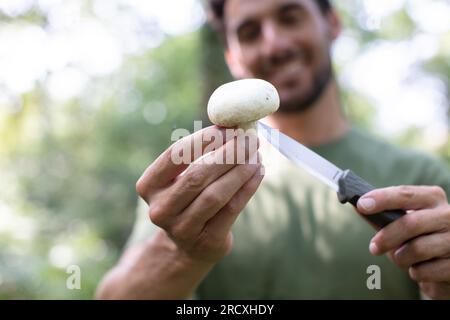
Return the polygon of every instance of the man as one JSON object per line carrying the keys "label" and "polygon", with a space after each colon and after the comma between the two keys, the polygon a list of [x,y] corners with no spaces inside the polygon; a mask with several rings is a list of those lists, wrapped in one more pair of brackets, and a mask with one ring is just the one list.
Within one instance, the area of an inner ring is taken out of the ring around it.
{"label": "man", "polygon": [[[390,209],[405,209],[408,214],[376,232],[348,206],[339,203],[334,192],[286,160],[273,154],[269,160],[277,163],[261,184],[260,163],[235,165],[205,164],[177,165],[170,159],[175,146],[191,144],[222,129],[209,127],[181,140],[162,154],[145,172],[137,183],[137,191],[149,206],[141,216],[149,215],[154,225],[146,221],[147,217],[138,219],[130,244],[120,261],[104,279],[98,290],[98,298],[142,298],[155,299],[196,297],[201,298],[269,299],[326,298],[418,298],[420,290],[429,298],[450,298],[450,208],[446,196],[450,191],[450,175],[443,166],[428,157],[405,150],[399,150],[364,134],[350,126],[342,111],[337,84],[332,74],[330,48],[342,29],[339,18],[327,0],[210,0],[215,24],[225,41],[225,57],[232,74],[237,78],[262,78],[274,84],[279,91],[281,103],[280,111],[266,119],[267,123],[311,148],[342,168],[350,168],[373,185],[386,187],[367,193],[359,200],[358,211],[362,216]],[[232,138],[207,156],[245,147]],[[379,269],[381,278],[371,286],[368,272],[375,264]]]}

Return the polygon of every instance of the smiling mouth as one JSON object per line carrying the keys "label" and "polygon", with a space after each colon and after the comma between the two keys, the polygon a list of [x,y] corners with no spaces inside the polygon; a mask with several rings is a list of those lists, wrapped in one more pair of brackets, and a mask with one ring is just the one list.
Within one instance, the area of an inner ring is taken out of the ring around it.
{"label": "smiling mouth", "polygon": [[274,70],[270,73],[268,77],[270,82],[278,84],[282,84],[288,82],[292,82],[293,78],[298,77],[304,71],[306,67],[304,63],[298,61],[294,61],[286,64],[282,66],[274,68]]}

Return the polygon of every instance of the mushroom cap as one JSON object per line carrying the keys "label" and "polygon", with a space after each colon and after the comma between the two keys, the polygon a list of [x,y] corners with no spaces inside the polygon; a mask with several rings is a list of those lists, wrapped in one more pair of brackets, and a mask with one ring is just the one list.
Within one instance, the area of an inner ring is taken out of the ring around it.
{"label": "mushroom cap", "polygon": [[256,121],[276,111],[279,107],[280,100],[276,88],[269,82],[259,79],[245,79],[227,83],[217,88],[210,97],[208,104],[208,116],[212,123],[224,127],[232,127],[241,124]]}

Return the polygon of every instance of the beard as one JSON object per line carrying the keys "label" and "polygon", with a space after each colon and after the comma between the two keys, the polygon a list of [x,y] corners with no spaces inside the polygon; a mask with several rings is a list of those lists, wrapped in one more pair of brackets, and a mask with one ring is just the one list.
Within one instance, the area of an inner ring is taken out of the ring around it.
{"label": "beard", "polygon": [[295,97],[289,101],[280,101],[280,107],[278,112],[283,113],[290,113],[303,112],[310,109],[320,98],[327,87],[329,83],[333,78],[333,73],[331,63],[331,59],[329,58],[322,68],[315,73],[313,77],[313,83],[311,89],[306,92],[300,96]]}

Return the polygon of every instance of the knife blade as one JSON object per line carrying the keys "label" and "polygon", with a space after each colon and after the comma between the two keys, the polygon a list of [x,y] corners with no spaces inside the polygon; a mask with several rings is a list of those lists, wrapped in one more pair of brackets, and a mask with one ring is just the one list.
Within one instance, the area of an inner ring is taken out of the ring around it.
{"label": "knife blade", "polygon": [[[350,170],[343,170],[311,150],[297,141],[282,133],[278,130],[274,129],[258,120],[258,132],[273,146],[288,159],[297,165],[301,167],[335,190],[341,203],[351,203],[355,208],[359,198],[366,193],[374,189],[373,186]],[[363,215],[375,228],[380,229],[406,214],[405,210],[398,209],[386,211],[371,215]]]}

